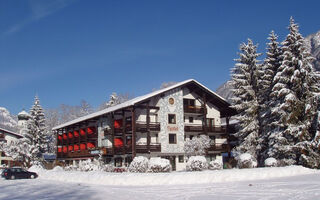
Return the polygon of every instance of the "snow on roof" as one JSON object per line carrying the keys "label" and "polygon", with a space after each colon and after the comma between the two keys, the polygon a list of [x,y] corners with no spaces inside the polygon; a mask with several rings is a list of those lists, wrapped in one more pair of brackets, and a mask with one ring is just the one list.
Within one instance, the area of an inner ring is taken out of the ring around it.
{"label": "snow on roof", "polygon": [[123,103],[107,108],[102,110],[73,120],[57,126],[52,128],[52,130],[56,130],[70,125],[84,121],[90,119],[109,113],[117,110],[131,106],[155,96],[181,86],[185,85],[185,84],[193,82],[199,85],[204,88],[209,92],[220,98],[221,100],[226,102],[226,100],[222,97],[203,85],[197,81],[193,79],[189,79],[184,81],[183,81],[168,87],[143,95],[127,101]]}
{"label": "snow on roof", "polygon": [[15,136],[15,137],[22,138],[23,136],[19,134],[6,129],[0,127],[0,132],[3,132],[7,134]]}

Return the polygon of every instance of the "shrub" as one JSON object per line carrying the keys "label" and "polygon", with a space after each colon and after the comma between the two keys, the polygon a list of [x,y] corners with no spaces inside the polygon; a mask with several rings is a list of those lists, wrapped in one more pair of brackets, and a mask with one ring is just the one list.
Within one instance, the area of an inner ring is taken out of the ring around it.
{"label": "shrub", "polygon": [[247,153],[243,153],[245,154],[242,154],[237,158],[238,162],[238,166],[240,169],[245,168],[252,168],[257,167],[257,163],[255,159],[253,158],[251,154]]}
{"label": "shrub", "polygon": [[186,165],[186,170],[189,171],[200,171],[204,170],[208,168],[208,164],[205,157],[203,156],[191,156],[188,160],[187,164]]}
{"label": "shrub", "polygon": [[158,157],[154,157],[156,158],[151,158],[149,161],[148,168],[148,172],[158,173],[161,172],[170,172],[171,170],[171,165],[169,160]]}
{"label": "shrub", "polygon": [[223,169],[223,165],[221,161],[222,160],[216,160],[218,159],[215,160],[210,162],[209,165],[209,169],[214,170],[219,170]]}
{"label": "shrub", "polygon": [[131,163],[128,169],[129,172],[139,173],[143,173],[147,171],[148,169],[148,159],[146,157],[142,156],[137,156],[139,157],[135,157]]}
{"label": "shrub", "polygon": [[276,159],[272,157],[268,158],[264,161],[265,168],[266,167],[277,167],[278,165],[278,163]]}

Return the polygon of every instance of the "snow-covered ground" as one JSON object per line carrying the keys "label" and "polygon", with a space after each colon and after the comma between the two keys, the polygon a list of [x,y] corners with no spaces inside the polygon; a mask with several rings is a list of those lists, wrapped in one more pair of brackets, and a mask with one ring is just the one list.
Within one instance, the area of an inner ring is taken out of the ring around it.
{"label": "snow-covered ground", "polygon": [[115,174],[96,172],[82,172],[46,171],[40,172],[40,178],[33,180],[0,180],[0,199],[97,199],[115,199],[119,200],[128,199],[200,199],[275,199],[279,200],[284,199],[320,199],[320,174],[317,170],[312,170],[300,167],[287,167],[283,168],[270,168],[214,171],[196,172],[176,172],[168,174]]}

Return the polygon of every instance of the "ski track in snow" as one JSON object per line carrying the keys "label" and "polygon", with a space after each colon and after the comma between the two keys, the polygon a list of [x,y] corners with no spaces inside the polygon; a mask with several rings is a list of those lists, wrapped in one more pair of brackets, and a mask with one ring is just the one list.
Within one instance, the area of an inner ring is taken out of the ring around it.
{"label": "ski track in snow", "polygon": [[74,183],[69,183],[57,181],[50,181],[42,179],[28,180],[9,180],[0,179],[0,199],[7,200],[30,200],[41,199],[45,200],[62,199],[91,199],[89,200],[114,199],[121,200],[130,199],[134,200],[149,199],[155,200],[162,199],[181,199],[192,200],[201,199],[205,200],[210,199],[220,199],[227,200],[231,199],[248,200],[259,199],[266,200],[275,199],[279,200],[286,199],[320,199],[320,174],[309,174],[299,176],[262,180],[234,182],[229,182],[202,184],[159,186],[109,186],[92,184]]}

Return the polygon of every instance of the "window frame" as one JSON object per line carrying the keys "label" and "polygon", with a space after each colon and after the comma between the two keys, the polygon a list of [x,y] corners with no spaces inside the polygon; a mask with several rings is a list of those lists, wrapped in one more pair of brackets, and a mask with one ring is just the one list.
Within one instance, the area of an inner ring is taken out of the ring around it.
{"label": "window frame", "polygon": [[[168,114],[168,124],[172,124],[176,124],[176,114]],[[170,116],[173,116],[172,120],[173,118],[173,123],[170,121]]]}
{"label": "window frame", "polygon": [[[177,144],[177,134],[175,133],[169,133],[168,136],[169,142],[168,140],[169,144]],[[173,136],[173,142],[169,139],[171,138],[172,139],[170,136]]]}

